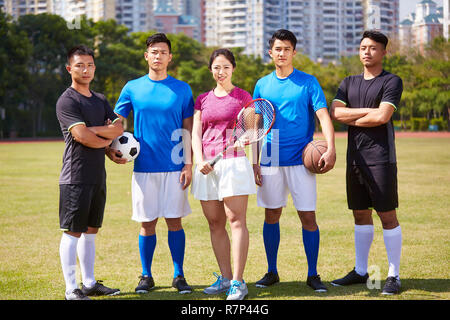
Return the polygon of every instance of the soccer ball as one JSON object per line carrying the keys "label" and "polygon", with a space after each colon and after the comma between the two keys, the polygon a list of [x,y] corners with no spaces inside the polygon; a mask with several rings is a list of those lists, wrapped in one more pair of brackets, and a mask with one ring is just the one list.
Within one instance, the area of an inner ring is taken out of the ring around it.
{"label": "soccer ball", "polygon": [[119,150],[122,154],[122,158],[124,158],[129,162],[134,160],[138,155],[140,151],[140,145],[139,143],[133,135],[133,134],[129,132],[125,132],[120,136],[113,140],[111,147],[112,149]]}

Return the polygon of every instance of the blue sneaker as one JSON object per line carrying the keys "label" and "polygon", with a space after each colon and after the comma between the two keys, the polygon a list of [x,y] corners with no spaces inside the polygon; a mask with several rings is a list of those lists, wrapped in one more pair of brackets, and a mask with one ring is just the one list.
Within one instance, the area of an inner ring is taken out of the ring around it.
{"label": "blue sneaker", "polygon": [[244,280],[241,282],[235,280],[231,280],[231,285],[227,293],[227,300],[243,300],[248,294],[248,289],[246,284]]}
{"label": "blue sneaker", "polygon": [[222,276],[219,276],[215,271],[213,274],[217,279],[211,286],[204,289],[203,292],[206,294],[219,294],[223,292],[226,292],[230,287],[230,280]]}

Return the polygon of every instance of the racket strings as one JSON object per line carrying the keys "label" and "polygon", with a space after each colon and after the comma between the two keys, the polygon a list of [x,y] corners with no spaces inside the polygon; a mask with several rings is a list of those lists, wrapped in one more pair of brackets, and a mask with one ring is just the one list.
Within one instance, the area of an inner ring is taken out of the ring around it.
{"label": "racket strings", "polygon": [[250,143],[257,141],[263,137],[271,127],[273,123],[274,119],[274,112],[273,108],[270,104],[263,100],[256,100],[251,104],[244,109],[242,111],[240,115],[237,120],[235,128],[235,137],[238,139],[244,138]]}

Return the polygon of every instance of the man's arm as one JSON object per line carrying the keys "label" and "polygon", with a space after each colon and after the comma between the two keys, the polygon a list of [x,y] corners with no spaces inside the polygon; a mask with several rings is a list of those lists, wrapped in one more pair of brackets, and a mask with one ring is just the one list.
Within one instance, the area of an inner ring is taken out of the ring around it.
{"label": "man's arm", "polygon": [[192,180],[192,152],[191,139],[193,123],[193,116],[186,118],[182,121],[183,132],[182,136],[183,146],[184,162],[185,164],[181,172],[180,178],[180,182],[183,190],[187,188],[190,184]]}
{"label": "man's arm", "polygon": [[334,99],[332,103],[330,110],[330,115],[332,120],[336,120],[345,124],[349,125],[356,120],[360,118],[365,116],[374,109],[368,108],[348,108],[345,103],[339,100]]}
{"label": "man's arm", "polygon": [[350,125],[360,127],[374,127],[382,125],[386,123],[390,120],[395,109],[392,104],[388,103],[381,103],[379,107],[371,109],[371,111],[364,116],[357,119],[348,123]]}
{"label": "man's arm", "polygon": [[[127,163],[127,160],[126,159],[121,157],[122,155],[120,152],[120,151],[114,149],[108,146],[107,148],[106,146],[105,152],[106,156],[112,161],[118,164],[123,164]],[[119,135],[123,133],[123,122],[125,119],[126,118],[121,115],[117,114],[118,118],[119,119],[113,123],[119,125],[120,123],[120,127],[122,127],[122,133],[119,134]]]}
{"label": "man's arm", "polygon": [[334,129],[331,119],[326,108],[321,108],[316,111],[316,115],[320,122],[322,128],[322,132],[327,142],[327,150],[321,157],[319,161],[319,167],[321,172],[324,173],[330,170],[334,167],[336,160],[335,138]]}
{"label": "man's arm", "polygon": [[105,124],[104,126],[96,126],[88,127],[88,129],[92,131],[96,135],[104,138],[113,140],[114,139],[122,134],[123,134],[124,129],[123,128],[122,122],[120,118],[116,118],[113,122]]}
{"label": "man's arm", "polygon": [[87,147],[92,148],[104,148],[110,145],[113,139],[104,139],[99,137],[86,127],[85,123],[81,123],[74,126],[69,130],[72,135],[74,140]]}

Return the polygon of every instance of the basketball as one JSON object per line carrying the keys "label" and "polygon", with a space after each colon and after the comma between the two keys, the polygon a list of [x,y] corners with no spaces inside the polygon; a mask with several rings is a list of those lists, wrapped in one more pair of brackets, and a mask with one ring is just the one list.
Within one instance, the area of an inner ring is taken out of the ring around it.
{"label": "basketball", "polygon": [[318,163],[323,153],[327,152],[327,142],[324,140],[314,140],[307,144],[303,151],[302,158],[304,166],[312,173],[316,174],[320,174],[324,172],[320,172]]}

